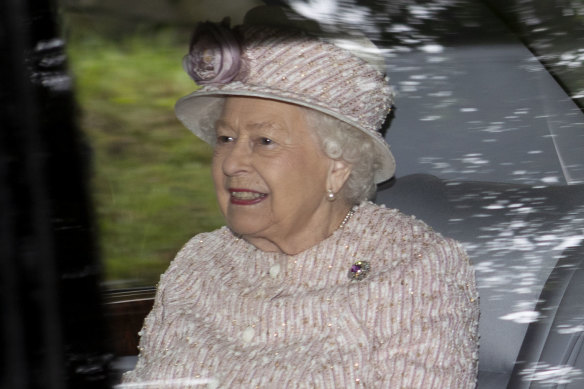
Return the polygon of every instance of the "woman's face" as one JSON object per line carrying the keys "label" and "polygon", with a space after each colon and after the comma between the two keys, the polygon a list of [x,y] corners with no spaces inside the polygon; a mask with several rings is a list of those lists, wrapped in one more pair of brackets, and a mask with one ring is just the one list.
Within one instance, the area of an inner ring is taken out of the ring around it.
{"label": "woman's face", "polygon": [[339,184],[331,181],[336,162],[324,155],[305,122],[302,109],[294,105],[265,99],[243,97],[228,97],[223,112],[216,125],[217,138],[213,159],[213,176],[219,205],[229,227],[244,238],[265,251],[286,251],[283,246],[307,239],[312,234],[318,235],[321,229],[330,230],[330,223],[337,223],[336,208],[326,198],[327,189]]}

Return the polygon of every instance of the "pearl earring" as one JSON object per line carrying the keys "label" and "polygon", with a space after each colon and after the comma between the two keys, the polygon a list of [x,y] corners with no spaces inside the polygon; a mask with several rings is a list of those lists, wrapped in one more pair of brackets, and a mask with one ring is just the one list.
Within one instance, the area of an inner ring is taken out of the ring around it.
{"label": "pearl earring", "polygon": [[327,200],[332,202],[333,201],[336,199],[335,194],[331,189],[328,189],[327,192]]}

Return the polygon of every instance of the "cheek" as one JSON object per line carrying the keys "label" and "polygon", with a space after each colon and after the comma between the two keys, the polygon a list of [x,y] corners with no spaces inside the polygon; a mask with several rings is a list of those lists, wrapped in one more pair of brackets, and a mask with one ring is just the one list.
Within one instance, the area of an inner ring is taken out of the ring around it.
{"label": "cheek", "polygon": [[[296,158],[285,161],[284,166],[280,167],[278,175],[273,177],[279,181],[280,194],[290,202],[306,201],[307,198],[313,200],[324,190],[326,179],[327,167],[323,165],[323,161],[316,158],[307,157],[305,158]],[[310,155],[305,153],[300,155]]]}
{"label": "cheek", "polygon": [[220,165],[217,159],[218,158],[213,157],[212,161],[211,170],[212,176],[216,186],[218,182],[217,181],[219,178],[221,174],[220,173]]}
{"label": "cheek", "polygon": [[226,202],[226,197],[224,187],[223,179],[223,175],[221,167],[221,163],[218,159],[214,157],[212,161],[211,171],[215,189],[216,197],[219,204],[222,209]]}
{"label": "cheek", "polygon": [[221,153],[214,149],[211,162],[211,171],[214,181],[217,186],[223,178],[223,168],[222,170],[224,159],[224,153]]}

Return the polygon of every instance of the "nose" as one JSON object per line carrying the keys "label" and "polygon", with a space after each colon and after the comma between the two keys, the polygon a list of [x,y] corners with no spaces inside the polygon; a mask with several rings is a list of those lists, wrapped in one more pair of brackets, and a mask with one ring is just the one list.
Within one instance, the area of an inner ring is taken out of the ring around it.
{"label": "nose", "polygon": [[236,140],[228,147],[224,151],[222,165],[223,173],[228,176],[235,176],[243,174],[249,171],[251,160],[251,148],[248,142],[243,137]]}

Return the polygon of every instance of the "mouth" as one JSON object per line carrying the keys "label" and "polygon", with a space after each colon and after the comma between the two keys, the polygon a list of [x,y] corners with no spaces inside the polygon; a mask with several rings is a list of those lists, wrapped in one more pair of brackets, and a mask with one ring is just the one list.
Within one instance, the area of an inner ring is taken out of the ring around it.
{"label": "mouth", "polygon": [[236,189],[230,188],[229,190],[230,196],[230,200],[232,204],[245,205],[249,205],[256,204],[264,200],[268,194],[246,189]]}

